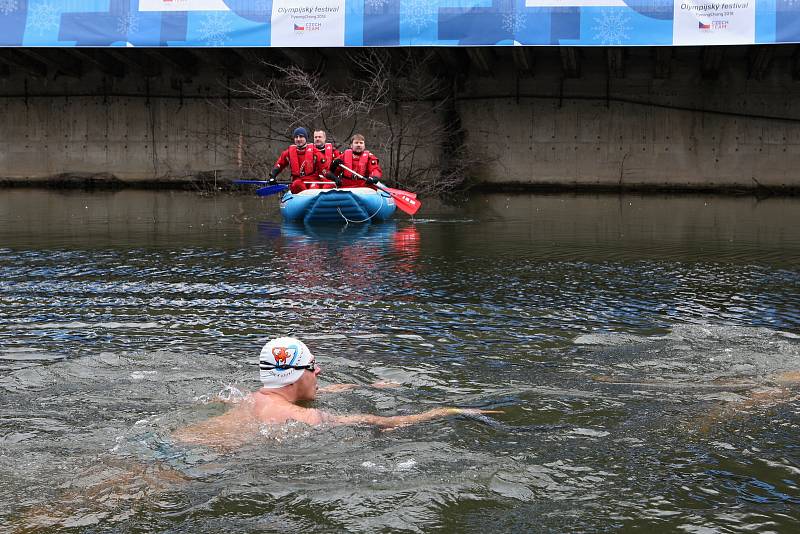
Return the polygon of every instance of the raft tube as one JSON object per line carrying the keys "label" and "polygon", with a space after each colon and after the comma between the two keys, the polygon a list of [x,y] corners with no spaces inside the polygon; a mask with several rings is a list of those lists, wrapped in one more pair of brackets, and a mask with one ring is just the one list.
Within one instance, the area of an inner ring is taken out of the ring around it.
{"label": "raft tube", "polygon": [[309,223],[326,222],[380,222],[389,219],[394,213],[396,209],[395,201],[388,193],[365,187],[330,189],[308,189],[295,194],[288,192],[281,198],[280,209],[284,220],[289,221]]}

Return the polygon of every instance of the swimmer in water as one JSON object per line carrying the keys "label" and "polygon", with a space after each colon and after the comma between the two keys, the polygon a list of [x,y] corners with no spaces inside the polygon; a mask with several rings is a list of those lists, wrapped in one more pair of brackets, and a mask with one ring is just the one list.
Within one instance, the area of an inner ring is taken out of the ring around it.
{"label": "swimmer in water", "polygon": [[800,383],[800,371],[792,370],[770,375],[760,379],[755,377],[730,378],[705,382],[677,382],[665,380],[641,380],[637,381],[619,380],[607,375],[598,375],[591,378],[596,381],[609,384],[678,389],[710,389],[737,392],[733,400],[723,402],[713,407],[706,413],[699,417],[686,421],[686,428],[697,429],[705,433],[713,431],[720,423],[748,415],[755,411],[774,407],[800,399],[800,395],[797,390]]}
{"label": "swimmer in water", "polygon": [[[262,349],[259,360],[262,388],[248,395],[225,414],[179,429],[171,435],[177,442],[223,448],[241,446],[258,436],[263,425],[278,425],[294,421],[314,426],[323,425],[372,425],[388,429],[427,421],[452,415],[467,414],[503,413],[499,411],[449,407],[432,409],[418,414],[385,417],[366,414],[336,415],[300,405],[302,403],[315,400],[318,391],[317,380],[322,369],[309,349],[302,341],[287,336],[269,341]],[[322,389],[329,392],[343,391],[356,386],[351,384],[337,384]],[[386,387],[385,383],[377,383],[376,387]]]}
{"label": "swimmer in water", "polygon": [[[372,425],[386,429],[390,429],[458,414],[473,415],[503,412],[499,411],[449,407],[432,409],[418,414],[386,417],[364,414],[336,415],[301,405],[315,399],[318,391],[337,392],[355,388],[356,384],[335,384],[318,390],[317,378],[322,371],[313,354],[303,342],[293,338],[278,338],[267,343],[262,350],[259,363],[262,388],[249,394],[224,414],[176,430],[171,436],[176,443],[210,447],[225,451],[257,439],[265,425],[279,425],[295,421],[313,426],[324,425]],[[106,459],[98,463],[98,481],[82,487],[81,490],[62,495],[59,506],[55,507],[50,503],[30,509],[19,519],[23,530],[64,525],[73,515],[94,507],[101,509],[106,505],[115,505],[163,491],[174,490],[191,481],[191,477],[161,462],[142,464]],[[395,384],[378,382],[373,387],[390,387]]]}
{"label": "swimmer in water", "polygon": [[710,432],[722,422],[732,420],[738,417],[745,416],[754,412],[796,401],[800,396],[797,391],[797,387],[800,382],[800,371],[784,371],[767,377],[764,381],[751,389],[747,394],[736,400],[719,405],[712,409],[706,416],[702,418],[699,427],[702,432]]}

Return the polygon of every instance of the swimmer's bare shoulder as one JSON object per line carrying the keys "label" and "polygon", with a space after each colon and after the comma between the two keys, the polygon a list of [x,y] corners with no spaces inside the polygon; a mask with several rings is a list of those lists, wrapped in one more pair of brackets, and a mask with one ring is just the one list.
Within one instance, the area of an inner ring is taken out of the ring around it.
{"label": "swimmer's bare shoulder", "polygon": [[314,426],[319,425],[325,422],[325,417],[320,410],[291,405],[289,406],[271,407],[258,413],[258,417],[259,421],[266,424],[281,424],[290,421],[296,421]]}
{"label": "swimmer's bare shoulder", "polygon": [[259,422],[263,424],[282,424],[292,420],[311,425],[317,425],[322,424],[324,419],[320,410],[304,407],[272,395],[256,392],[251,395],[252,401],[252,416]]}

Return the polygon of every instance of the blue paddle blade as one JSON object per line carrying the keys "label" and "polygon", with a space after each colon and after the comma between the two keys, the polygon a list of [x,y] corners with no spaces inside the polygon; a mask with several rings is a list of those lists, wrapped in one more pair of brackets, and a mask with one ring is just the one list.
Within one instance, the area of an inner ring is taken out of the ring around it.
{"label": "blue paddle blade", "polygon": [[276,184],[270,186],[264,187],[256,190],[256,194],[259,196],[269,196],[274,194],[279,193],[288,189],[288,186],[284,184]]}
{"label": "blue paddle blade", "polygon": [[269,183],[265,180],[234,180],[230,183],[237,184],[264,184]]}

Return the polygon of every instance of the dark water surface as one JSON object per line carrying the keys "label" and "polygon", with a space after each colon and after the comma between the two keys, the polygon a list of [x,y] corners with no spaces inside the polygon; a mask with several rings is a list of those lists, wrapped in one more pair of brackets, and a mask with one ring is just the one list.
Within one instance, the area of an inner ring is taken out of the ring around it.
{"label": "dark water surface", "polygon": [[[455,206],[428,201],[414,222],[400,212],[392,225],[306,228],[281,224],[276,199],[237,194],[208,198],[190,193],[125,191],[106,193],[0,190],[0,511],[0,530],[25,530],[221,532],[263,531],[462,532],[581,531],[792,532],[800,528],[800,387],[790,373],[800,369],[800,199],[606,196],[477,196]],[[264,427],[260,441],[230,452],[174,446],[168,436],[177,427],[223,412],[225,407],[207,400],[220,393],[235,399],[258,386],[256,360],[263,342],[287,333],[304,339],[323,365],[322,383],[358,382],[358,390],[319,397],[316,406],[332,412],[392,415],[451,405],[503,409],[501,415],[450,418],[388,432],[367,428]],[[189,480],[165,481],[166,465],[187,475]],[[380,380],[400,382],[402,387],[375,390],[367,385]]]}

